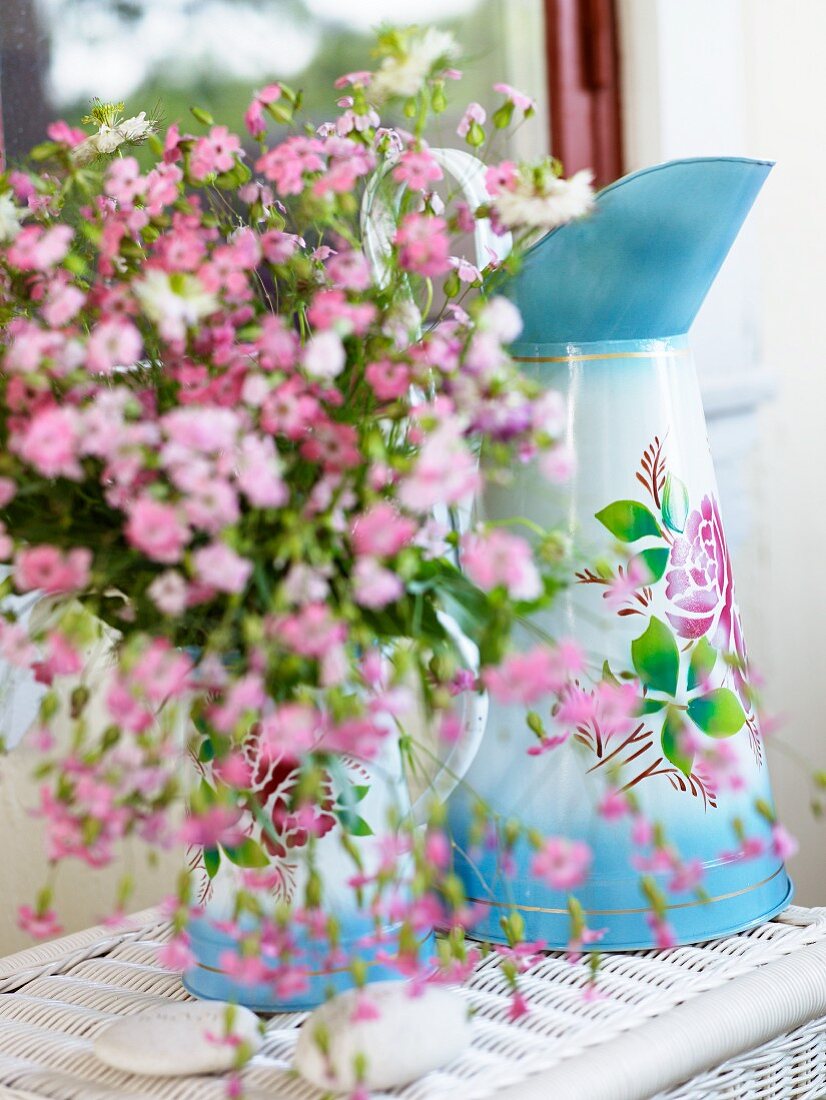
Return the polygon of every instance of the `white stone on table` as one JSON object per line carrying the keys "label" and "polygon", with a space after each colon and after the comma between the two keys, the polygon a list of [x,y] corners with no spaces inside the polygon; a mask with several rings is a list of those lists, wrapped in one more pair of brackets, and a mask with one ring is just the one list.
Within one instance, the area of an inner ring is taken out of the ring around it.
{"label": "white stone on table", "polygon": [[183,1076],[224,1072],[235,1065],[237,1050],[236,1044],[223,1041],[227,1031],[228,1009],[232,1014],[231,1034],[248,1045],[253,1053],[261,1046],[261,1027],[257,1016],[248,1009],[219,1002],[202,1001],[160,1004],[157,1008],[118,1020],[96,1038],[93,1045],[94,1054],[107,1065],[126,1072],[151,1076]]}
{"label": "white stone on table", "polygon": [[[338,995],[315,1010],[302,1025],[296,1048],[294,1067],[308,1082],[326,1091],[349,1092],[361,1083],[368,1089],[383,1089],[405,1084],[452,1061],[470,1043],[471,1029],[467,1004],[458,993],[432,984],[415,993],[406,981],[388,981],[368,985],[361,993],[351,990]],[[376,1018],[363,1018],[355,1014],[359,997],[378,1011]],[[364,1073],[360,1082],[355,1069],[360,1055],[364,1057]],[[326,1055],[316,1038],[320,1030],[326,1046]]]}

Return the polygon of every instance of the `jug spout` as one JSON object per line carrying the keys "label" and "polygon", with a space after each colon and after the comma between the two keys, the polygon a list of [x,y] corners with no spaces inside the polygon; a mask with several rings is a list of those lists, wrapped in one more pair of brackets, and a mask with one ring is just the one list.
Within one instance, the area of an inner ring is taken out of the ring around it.
{"label": "jug spout", "polygon": [[593,214],[552,231],[529,249],[520,271],[501,288],[518,306],[525,322],[519,345],[620,340],[642,340],[684,334],[689,329],[774,162],[747,159],[712,157],[678,160],[633,173],[600,192]]}

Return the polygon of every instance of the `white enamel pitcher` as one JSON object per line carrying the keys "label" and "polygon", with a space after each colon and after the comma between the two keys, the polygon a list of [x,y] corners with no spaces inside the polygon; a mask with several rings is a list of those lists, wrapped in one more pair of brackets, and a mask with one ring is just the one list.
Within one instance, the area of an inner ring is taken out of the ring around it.
{"label": "white enamel pitcher", "polygon": [[[658,824],[684,864],[702,872],[702,890],[652,862],[648,881],[666,900],[665,916],[678,942],[702,941],[763,922],[788,905],[792,886],[771,840],[772,801],[760,729],[749,690],[747,657],[698,384],[686,334],[772,165],[736,158],[699,158],[673,162],[630,175],[601,192],[591,215],[551,232],[530,249],[516,277],[492,282],[519,307],[525,328],[511,351],[527,373],[566,396],[565,440],[573,453],[575,470],[567,485],[552,487],[530,466],[516,471],[507,488],[488,487],[477,508],[487,521],[523,517],[568,534],[577,560],[553,609],[537,617],[537,626],[552,637],[572,637],[588,655],[580,686],[592,692],[603,678],[631,672],[639,685],[640,714],[631,727],[612,731],[592,722],[568,729],[556,728],[550,700],[535,707],[550,732],[568,739],[550,752],[528,755],[536,741],[520,708],[492,704],[482,745],[464,783],[450,799],[450,820],[457,851],[457,870],[484,915],[474,934],[501,941],[500,918],[513,910],[522,914],[528,937],[560,948],[569,941],[568,891],[538,881],[529,871],[533,850],[522,841],[508,854],[496,846],[474,847],[470,826],[472,801],[480,796],[502,821],[514,818],[541,834],[585,841],[594,851],[590,874],[575,891],[591,927],[604,929],[601,948],[631,949],[654,946],[650,905],[631,833],[633,816],[607,817],[595,809],[607,790],[631,792],[643,817]],[[716,748],[740,778],[739,788],[710,775],[702,757]],[[536,634],[525,630],[518,641],[525,648],[536,644]]]}

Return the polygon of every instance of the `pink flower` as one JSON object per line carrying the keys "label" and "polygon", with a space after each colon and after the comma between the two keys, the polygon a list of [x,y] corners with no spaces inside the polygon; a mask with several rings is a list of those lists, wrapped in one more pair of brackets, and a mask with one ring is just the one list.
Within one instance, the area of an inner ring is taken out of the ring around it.
{"label": "pink flower", "polygon": [[239,449],[237,463],[237,485],[252,506],[262,508],[276,508],[285,504],[289,496],[289,491],[281,475],[281,462],[272,439],[249,434],[243,437]]}
{"label": "pink flower", "polygon": [[541,471],[546,479],[553,484],[561,484],[567,482],[573,474],[576,468],[574,451],[567,444],[560,443],[543,452],[539,462]]}
{"label": "pink flower", "polygon": [[178,197],[178,185],[183,181],[183,173],[177,165],[161,163],[146,175],[145,209],[150,216],[156,216],[162,212],[165,207],[171,205]]}
{"label": "pink flower", "polygon": [[467,448],[459,421],[452,419],[444,421],[425,438],[412,471],[401,483],[399,489],[399,500],[409,509],[416,512],[429,513],[435,505],[457,503],[470,495],[478,487],[480,480],[476,460]]}
{"label": "pink flower", "polygon": [[326,165],[323,158],[324,144],[320,139],[296,135],[267,151],[256,163],[256,169],[276,185],[276,189],[281,196],[299,195],[305,186],[304,175],[321,172]]}
{"label": "pink flower", "polygon": [[493,90],[506,96],[509,101],[513,103],[515,108],[523,112],[533,112],[536,108],[536,104],[535,100],[509,85],[505,83],[497,83],[493,85]]}
{"label": "pink flower", "polygon": [[650,913],[646,915],[646,920],[654,935],[656,947],[661,950],[669,949],[675,946],[677,941],[673,928],[662,918],[653,913]]}
{"label": "pink flower", "polygon": [[174,506],[156,501],[149,497],[141,497],[132,505],[125,529],[125,535],[130,544],[155,561],[171,564],[180,560],[184,547],[189,543],[190,531],[182,521],[177,510]]}
{"label": "pink flower", "polygon": [[324,331],[312,337],[305,347],[303,357],[303,365],[305,370],[312,378],[328,380],[334,378],[343,371],[346,361],[346,354],[340,338],[334,331]]}
{"label": "pink flower", "polygon": [[230,132],[226,126],[213,126],[207,136],[199,138],[192,151],[189,169],[193,178],[200,181],[206,178],[209,174],[228,172],[235,164],[236,156],[242,147],[238,136]]}
{"label": "pink flower", "polygon": [[278,84],[274,83],[267,86],[260,91],[256,92],[244,116],[245,126],[252,137],[259,138],[266,132],[266,123],[264,117],[264,108],[281,97],[282,89]]}
{"label": "pink flower", "polygon": [[337,78],[334,83],[335,89],[340,89],[350,85],[355,85],[368,86],[372,78],[372,72],[367,70],[360,70],[345,74]]}
{"label": "pink flower", "polygon": [[394,362],[388,359],[384,359],[368,364],[365,370],[365,378],[372,388],[377,398],[382,401],[392,401],[402,397],[410,387],[410,370],[406,364]]}
{"label": "pink flower", "polygon": [[42,309],[42,314],[48,325],[56,328],[60,327],[73,319],[86,301],[85,293],[78,287],[57,276],[51,285],[47,302]]}
{"label": "pink flower", "polygon": [[324,151],[330,157],[327,171],[313,183],[313,195],[324,196],[352,191],[358,179],[369,174],[375,165],[375,158],[372,152],[360,143],[344,137],[331,136],[324,142]]}
{"label": "pink flower", "polygon": [[592,859],[592,852],[587,842],[561,837],[552,837],[545,840],[542,846],[531,861],[531,872],[556,890],[570,890],[580,885],[585,881]]}
{"label": "pink flower", "polygon": [[76,650],[65,636],[58,631],[54,631],[49,636],[47,644],[47,659],[37,666],[37,678],[39,682],[51,684],[55,676],[75,675],[82,670],[83,664],[80,653]]}
{"label": "pink flower", "polygon": [[396,574],[381,566],[372,558],[362,558],[357,562],[353,572],[354,588],[354,598],[360,605],[373,609],[378,609],[400,598],[404,591],[403,583]]}
{"label": "pink flower", "polygon": [[86,347],[86,365],[89,372],[109,375],[117,367],[131,367],[137,360],[141,352],[143,344],[141,336],[137,329],[131,322],[114,318],[100,322],[93,330]]}
{"label": "pink flower", "polygon": [[27,271],[32,270],[47,271],[62,261],[68,252],[73,235],[73,231],[69,225],[60,224],[45,230],[39,225],[26,226],[22,228],[7,252],[8,262],[20,270]]}
{"label": "pink flower", "polygon": [[704,869],[702,861],[695,858],[684,862],[676,861],[668,885],[669,891],[677,893],[696,889],[702,882],[704,875]]}
{"label": "pink flower", "polygon": [[115,199],[124,206],[131,206],[135,198],[144,193],[147,184],[140,172],[140,168],[137,161],[134,157],[125,157],[114,160],[107,170],[104,188],[107,195]]}
{"label": "pink flower", "polygon": [[363,253],[353,250],[349,250],[333,256],[326,266],[327,276],[334,285],[356,292],[364,291],[370,287],[372,280],[369,264]]}
{"label": "pink flower", "polygon": [[477,102],[471,102],[466,109],[457,127],[457,132],[458,136],[465,138],[470,131],[471,127],[474,123],[480,126],[484,124],[486,120],[486,110]]}
{"label": "pink flower", "polygon": [[449,241],[446,234],[446,223],[443,218],[416,213],[411,213],[404,216],[394,238],[394,243],[398,250],[399,262],[401,267],[427,277],[433,277],[446,273],[449,269]]}
{"label": "pink flower", "polygon": [[486,591],[503,586],[514,600],[534,600],[542,594],[542,583],[534,562],[531,547],[526,541],[499,528],[494,528],[488,532],[467,534],[462,540],[461,565],[474,584]]}
{"label": "pink flower", "polygon": [[18,927],[34,937],[40,939],[58,936],[63,930],[53,909],[37,910],[26,904],[18,906]]}
{"label": "pink flower", "polygon": [[185,844],[214,848],[219,844],[232,846],[241,842],[242,834],[239,824],[242,810],[216,805],[199,814],[191,814],[180,828],[179,833],[180,840]]}
{"label": "pink flower", "polygon": [[575,667],[575,659],[582,656],[573,646],[552,648],[544,646],[539,646],[526,652],[508,655],[497,667],[490,667],[484,670],[482,678],[486,687],[497,700],[503,703],[517,703],[530,704],[548,694],[560,691],[565,684],[570,673]]}
{"label": "pink flower", "polygon": [[320,739],[323,728],[323,721],[320,712],[308,705],[293,703],[286,703],[279,706],[274,713],[261,720],[260,727],[261,755],[270,758],[290,757],[298,759],[313,748]]}
{"label": "pink flower", "polygon": [[380,1018],[381,1013],[375,1001],[371,1000],[368,993],[362,990],[356,995],[355,1005],[349,1019],[353,1023],[371,1021]]}
{"label": "pink flower", "polygon": [[515,988],[511,995],[511,1000],[508,1015],[509,1022],[515,1022],[529,1013],[530,1009],[528,1004],[521,991]]}
{"label": "pink flower", "polygon": [[408,149],[401,156],[393,172],[393,177],[397,182],[405,184],[414,190],[427,190],[430,184],[443,178],[442,170],[429,151],[425,149],[418,150]]}
{"label": "pink flower", "polygon": [[229,593],[240,593],[244,589],[252,571],[252,562],[242,557],[224,543],[216,542],[195,551],[193,557],[194,567],[199,580],[204,584],[218,591]]}
{"label": "pink flower", "polygon": [[185,609],[187,600],[187,585],[181,574],[173,570],[167,570],[155,578],[147,589],[147,593],[161,612],[167,615],[174,616],[180,615]]}
{"label": "pink flower", "polygon": [[57,120],[47,126],[47,136],[53,141],[73,148],[83,142],[87,136],[84,130],[78,128],[72,127],[64,120]]}
{"label": "pink flower", "polygon": [[449,261],[451,266],[456,272],[461,283],[472,283],[481,280],[482,276],[478,268],[463,257],[459,257],[451,256]]}
{"label": "pink flower", "polygon": [[514,162],[505,161],[497,165],[491,165],[486,170],[485,176],[486,188],[489,194],[493,196],[504,190],[510,191],[516,188],[519,178],[518,167]]}
{"label": "pink flower", "polygon": [[15,440],[15,448],[23,459],[46,478],[65,477],[78,482],[83,476],[83,470],[78,460],[78,450],[81,434],[81,421],[76,409],[52,407],[35,414],[19,439]]}
{"label": "pink flower", "polygon": [[358,554],[386,557],[394,556],[405,546],[409,544],[416,532],[417,526],[411,519],[401,516],[392,505],[386,502],[381,502],[373,506],[356,520],[352,535],[353,546]]}
{"label": "pink flower", "polygon": [[775,823],[772,828],[772,850],[779,860],[786,860],[792,857],[797,853],[799,845],[797,841],[781,823]]}
{"label": "pink flower", "polygon": [[195,961],[191,950],[189,937],[184,931],[176,935],[160,947],[156,957],[159,965],[164,968],[173,971],[181,972],[191,967]]}
{"label": "pink flower", "polygon": [[58,548],[46,544],[19,550],[14,563],[14,581],[19,592],[40,589],[49,594],[68,593],[86,588],[89,583],[92,552],[85,548],[74,548],[64,555]]}

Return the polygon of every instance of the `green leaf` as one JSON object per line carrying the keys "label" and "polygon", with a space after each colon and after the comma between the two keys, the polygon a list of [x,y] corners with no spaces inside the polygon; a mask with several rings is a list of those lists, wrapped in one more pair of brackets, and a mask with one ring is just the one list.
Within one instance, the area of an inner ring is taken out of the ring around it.
{"label": "green leaf", "polygon": [[684,720],[681,712],[677,707],[669,706],[666,711],[661,738],[663,752],[667,759],[683,772],[686,776],[690,775],[694,757],[686,754],[681,747],[681,736],[684,729]]}
{"label": "green leaf", "polygon": [[642,504],[628,499],[614,502],[596,514],[595,518],[601,523],[620,541],[632,543],[646,536],[658,536],[662,533],[653,514]]}
{"label": "green leaf", "polygon": [[664,522],[672,531],[680,533],[684,530],[689,510],[689,500],[687,488],[679,478],[669,473],[666,478],[662,499],[662,513]]}
{"label": "green leaf", "polygon": [[717,661],[717,652],[704,636],[692,648],[687,683],[688,689],[692,690],[701,685],[705,684]]}
{"label": "green leaf", "polygon": [[629,562],[629,569],[632,569],[635,565],[639,566],[639,575],[643,577],[645,584],[653,584],[659,581],[663,576],[667,567],[670,553],[669,547],[646,549],[637,554],[633,555]]}
{"label": "green leaf", "polygon": [[634,668],[642,682],[650,688],[672,696],[676,693],[679,669],[679,653],[676,643],[669,627],[653,615],[646,631],[631,643],[632,660]]}
{"label": "green leaf", "polygon": [[229,860],[236,865],[243,868],[260,868],[269,866],[270,862],[269,858],[257,843],[248,837],[244,839],[239,846],[224,846],[224,850]]}
{"label": "green leaf", "polygon": [[203,851],[204,865],[207,874],[210,879],[214,878],[219,869],[220,863],[220,853],[218,849],[208,848]]}
{"label": "green leaf", "polygon": [[730,689],[720,688],[689,702],[688,715],[701,730],[710,736],[722,738],[731,736],[739,731],[746,721],[746,715],[736,695]]}

